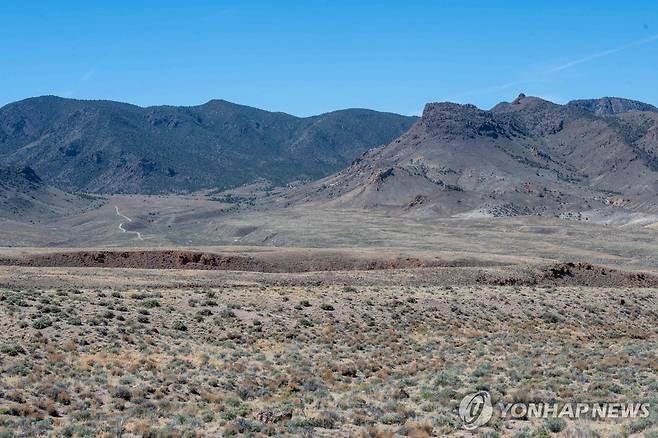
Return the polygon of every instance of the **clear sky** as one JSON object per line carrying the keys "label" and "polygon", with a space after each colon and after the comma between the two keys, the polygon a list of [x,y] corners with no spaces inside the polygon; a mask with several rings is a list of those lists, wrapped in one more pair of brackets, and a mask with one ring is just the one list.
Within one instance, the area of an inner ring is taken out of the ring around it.
{"label": "clear sky", "polygon": [[215,98],[298,115],[310,115],[341,108],[364,107],[407,114],[419,113],[425,102],[449,100],[488,108],[502,100],[512,100],[520,91],[562,103],[572,99],[610,95],[638,99],[658,106],[658,4],[655,0],[619,1],[473,1],[301,1],[117,0],[111,1],[69,0],[1,0],[0,5],[0,105],[31,96],[50,94],[83,99],[113,99],[145,106],[161,104],[196,105]]}

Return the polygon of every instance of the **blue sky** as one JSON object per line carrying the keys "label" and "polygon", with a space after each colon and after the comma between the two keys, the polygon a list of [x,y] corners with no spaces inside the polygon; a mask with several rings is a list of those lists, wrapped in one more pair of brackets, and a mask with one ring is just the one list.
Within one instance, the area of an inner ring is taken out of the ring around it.
{"label": "blue sky", "polygon": [[309,115],[346,107],[364,107],[407,114],[419,113],[426,102],[449,100],[488,108],[503,100],[512,100],[520,91],[562,103],[572,99],[611,95],[632,98],[658,105],[658,4],[654,1],[559,1],[543,2],[513,1],[267,1],[111,1],[104,2],[61,0],[56,1],[4,0],[0,4],[0,105],[35,95],[54,94],[71,98],[120,100],[145,106],[162,104],[195,105],[215,98],[298,115]]}

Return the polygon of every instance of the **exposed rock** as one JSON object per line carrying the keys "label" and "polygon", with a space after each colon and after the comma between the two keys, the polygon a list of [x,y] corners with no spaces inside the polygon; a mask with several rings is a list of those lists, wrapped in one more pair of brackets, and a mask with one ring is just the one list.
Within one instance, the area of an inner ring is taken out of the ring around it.
{"label": "exposed rock", "polygon": [[646,215],[658,210],[658,113],[632,110],[651,108],[629,101],[610,101],[615,114],[602,116],[585,111],[576,104],[560,105],[538,98],[521,94],[511,103],[500,103],[487,112],[474,106],[443,102],[427,104],[419,121],[407,132],[386,146],[369,151],[345,170],[312,184],[296,188],[276,200],[288,206],[301,202],[352,208],[380,208],[392,213],[439,216],[462,215],[466,217],[534,215],[579,218],[581,213],[599,208],[638,209]]}
{"label": "exposed rock", "polygon": [[612,115],[619,114],[631,111],[641,111],[658,112],[658,108],[652,105],[637,101],[622,98],[612,97],[605,97],[598,99],[578,100],[570,101],[567,105],[583,109],[599,116]]}

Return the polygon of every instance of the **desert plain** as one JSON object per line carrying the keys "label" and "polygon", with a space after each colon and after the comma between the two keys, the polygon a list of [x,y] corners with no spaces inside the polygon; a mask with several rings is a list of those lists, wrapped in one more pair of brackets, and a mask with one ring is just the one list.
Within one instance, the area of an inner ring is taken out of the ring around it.
{"label": "desert plain", "polygon": [[476,431],[464,430],[457,410],[465,394],[486,389],[496,402],[528,402],[544,400],[642,402],[658,407],[657,353],[658,325],[658,240],[652,227],[533,217],[485,218],[398,218],[375,212],[323,209],[241,210],[201,197],[162,197],[107,196],[102,207],[47,223],[19,224],[4,222],[0,267],[0,436],[147,436],[327,436],[636,437],[658,437],[658,417],[615,419],[513,419],[496,417]]}

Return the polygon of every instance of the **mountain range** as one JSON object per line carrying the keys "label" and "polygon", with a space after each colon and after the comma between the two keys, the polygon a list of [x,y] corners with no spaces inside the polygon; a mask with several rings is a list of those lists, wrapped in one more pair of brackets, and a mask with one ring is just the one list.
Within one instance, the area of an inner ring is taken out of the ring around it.
{"label": "mountain range", "polygon": [[0,108],[0,165],[29,166],[46,182],[64,190],[97,193],[142,193],[149,194],[190,192],[205,189],[224,189],[263,180],[274,185],[284,185],[290,182],[317,179],[341,169],[367,149],[387,143],[409,129],[417,118],[360,109],[349,109],[303,118],[276,112],[269,112],[216,99],[202,105],[190,107],[161,106],[147,108],[111,101],[87,101],[45,96],[18,101]]}
{"label": "mountain range", "polygon": [[84,207],[90,199],[66,193],[184,193],[207,189],[220,190],[263,181],[275,187],[302,181],[285,190],[276,190],[263,205],[293,206],[300,205],[381,209],[403,214],[478,217],[521,215],[591,216],[602,210],[658,214],[658,108],[622,97],[571,101],[564,106],[522,94],[512,102],[502,102],[489,110],[447,102],[427,104],[420,119],[356,108],[305,118],[270,112],[218,100],[194,107],[143,107],[108,101],[83,101],[50,97],[31,98],[0,108],[0,161],[3,165],[0,196],[8,216],[34,211],[57,212],[71,206]]}
{"label": "mountain range", "polygon": [[602,208],[616,207],[630,211],[656,212],[658,188],[658,110],[650,105],[618,98],[575,101],[562,105],[522,94],[511,103],[501,103],[487,111],[468,105],[449,103],[428,103],[420,120],[407,132],[386,146],[369,150],[345,169],[333,175],[292,191],[275,201],[286,206],[311,203],[349,208],[381,208],[393,211],[442,216],[577,215]]}

